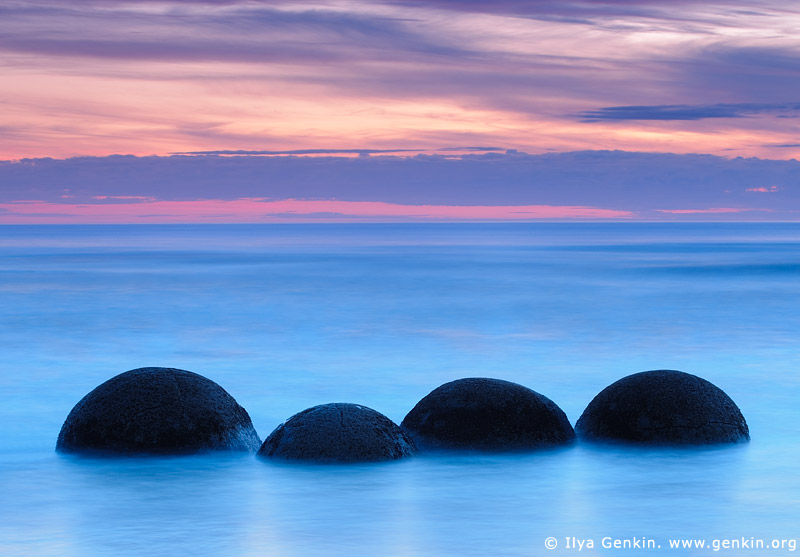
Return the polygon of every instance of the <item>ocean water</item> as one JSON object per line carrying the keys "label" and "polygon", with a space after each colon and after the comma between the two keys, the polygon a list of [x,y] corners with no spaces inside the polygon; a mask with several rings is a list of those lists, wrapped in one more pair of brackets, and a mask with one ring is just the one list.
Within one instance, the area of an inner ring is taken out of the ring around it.
{"label": "ocean water", "polygon": [[[800,225],[791,224],[541,224],[408,224],[141,226],[0,226],[0,555],[128,556],[305,555],[793,555],[800,532]],[[96,385],[121,372],[143,366],[175,367],[198,372],[219,383],[247,409],[262,439],[293,413],[325,402],[354,402],[372,407],[399,423],[419,399],[444,382],[463,377],[495,377],[524,384],[559,403],[573,424],[594,395],[620,377],[650,369],[678,369],[704,377],[726,391],[740,407],[751,429],[750,444],[694,449],[636,449],[578,444],[568,449],[520,454],[423,455],[400,462],[343,466],[300,465],[260,460],[247,454],[101,459],[55,454],[54,445],[62,422],[74,404]],[[707,549],[670,548],[670,540],[704,540]],[[615,541],[630,548],[603,548]],[[757,549],[761,542],[783,548]]]}

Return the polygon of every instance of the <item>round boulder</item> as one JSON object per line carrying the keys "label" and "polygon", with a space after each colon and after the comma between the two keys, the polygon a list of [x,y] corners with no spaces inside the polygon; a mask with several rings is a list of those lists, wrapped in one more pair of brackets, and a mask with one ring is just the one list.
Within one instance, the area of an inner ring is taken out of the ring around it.
{"label": "round boulder", "polygon": [[285,459],[335,463],[367,462],[399,459],[416,453],[414,445],[401,428],[384,415],[368,407],[349,403],[330,403],[312,407],[296,414],[275,429],[266,439],[258,452],[259,456]]}
{"label": "round boulder", "polygon": [[453,381],[442,385],[420,400],[400,424],[409,432],[420,448],[445,449],[466,449],[486,451],[515,451],[557,446],[574,442],[575,434],[564,412],[552,401],[539,393],[513,382],[488,378],[466,378]]}
{"label": "round boulder", "polygon": [[146,367],[121,373],[98,386],[79,401],[68,415],[58,437],[56,450],[65,452],[94,451],[117,453],[181,453],[220,450],[256,451],[261,444],[247,412],[218,384],[200,375],[180,369],[153,367]]}
{"label": "round boulder", "polygon": [[592,400],[577,422],[576,429],[579,438],[591,441],[608,441],[643,444],[682,445],[693,445],[742,442],[749,440],[749,430],[741,411],[728,395],[711,383],[697,376],[675,370],[657,370],[638,373],[622,378],[604,389]]}

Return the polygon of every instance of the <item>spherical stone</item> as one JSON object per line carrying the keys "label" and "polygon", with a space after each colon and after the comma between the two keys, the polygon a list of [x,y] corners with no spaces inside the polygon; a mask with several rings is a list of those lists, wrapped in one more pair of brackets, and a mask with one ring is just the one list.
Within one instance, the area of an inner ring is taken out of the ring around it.
{"label": "spherical stone", "polygon": [[248,414],[220,385],[200,375],[180,369],[149,367],[124,372],[101,384],[79,401],[68,415],[58,437],[56,450],[65,452],[94,451],[117,453],[181,453],[211,450],[257,451],[260,441]]}
{"label": "spherical stone", "polygon": [[445,449],[467,449],[487,451],[515,451],[557,446],[572,443],[575,439],[575,433],[565,414],[554,402],[542,395],[521,385],[504,380],[485,378],[466,378],[453,381],[442,385],[420,400],[400,424],[407,430],[420,448]]}
{"label": "spherical stone", "polygon": [[576,424],[577,435],[582,439],[593,441],[611,441],[646,444],[689,445],[744,442],[749,440],[749,430],[742,413],[728,395],[711,383],[697,376],[675,370],[656,370],[638,373],[622,378],[604,389],[591,401]]}
{"label": "spherical stone", "polygon": [[399,459],[414,454],[416,450],[412,441],[401,428],[384,415],[368,407],[349,403],[330,403],[312,407],[296,414],[275,429],[266,439],[258,452],[258,456],[297,460],[337,463],[378,461]]}

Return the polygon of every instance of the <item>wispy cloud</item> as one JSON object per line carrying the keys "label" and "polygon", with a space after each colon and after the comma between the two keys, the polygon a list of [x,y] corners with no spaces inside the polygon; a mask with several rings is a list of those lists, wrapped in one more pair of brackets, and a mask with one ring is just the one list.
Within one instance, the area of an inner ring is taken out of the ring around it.
{"label": "wispy cloud", "polygon": [[[557,2],[532,2],[528,0],[504,0],[489,2],[477,0],[395,0],[391,3],[402,6],[425,7],[464,12],[501,14],[525,18],[532,18],[578,24],[590,24],[600,20],[623,18],[643,18],[659,20],[696,21],[701,18],[689,10],[696,3],[689,0],[641,0],[637,1],[613,0],[569,0]],[[731,1],[717,0],[704,3],[708,6],[720,6],[730,9],[735,9]],[[751,16],[761,14],[757,9],[748,10]]]}
{"label": "wispy cloud", "polygon": [[191,9],[191,4],[172,3],[172,9],[159,9],[158,3],[152,3],[153,9],[137,9],[136,3],[97,2],[90,5],[67,7],[54,3],[51,8],[32,11],[24,6],[4,8],[3,15],[16,25],[6,25],[0,35],[0,49],[10,52],[63,57],[151,61],[217,61],[243,63],[333,63],[375,58],[376,54],[391,60],[412,55],[458,57],[469,55],[472,51],[442,36],[420,32],[412,22],[402,19],[328,9],[296,7],[292,9],[277,9],[268,5],[237,2],[213,9]]}
{"label": "wispy cloud", "polygon": [[86,0],[68,3],[51,0],[17,0],[0,5],[0,100],[3,116],[0,131],[6,138],[0,157],[126,153],[232,153],[245,151],[338,153],[360,144],[370,153],[403,152],[424,143],[438,151],[458,142],[465,145],[500,145],[534,152],[603,149],[728,153],[792,157],[799,129],[795,91],[800,90],[800,66],[794,29],[800,22],[798,9],[782,0],[752,1],[746,9],[733,0],[697,3],[683,0],[530,2],[519,0],[491,2],[444,0],[327,1],[318,3],[180,0]]}

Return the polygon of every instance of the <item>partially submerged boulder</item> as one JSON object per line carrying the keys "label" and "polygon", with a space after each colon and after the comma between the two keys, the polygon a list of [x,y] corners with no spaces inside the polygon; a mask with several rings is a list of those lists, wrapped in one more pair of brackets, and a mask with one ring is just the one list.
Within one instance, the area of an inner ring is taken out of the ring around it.
{"label": "partially submerged boulder", "polygon": [[572,443],[575,438],[575,433],[564,412],[548,398],[526,387],[509,381],[487,378],[464,378],[444,384],[420,400],[400,424],[410,433],[420,448],[445,449],[468,449],[486,451],[515,451],[557,446]]}
{"label": "partially submerged boulder", "polygon": [[576,432],[581,439],[592,441],[611,441],[643,444],[692,445],[745,442],[749,440],[749,430],[741,411],[726,393],[711,383],[697,376],[674,370],[653,370],[634,374],[621,379],[602,390],[590,403],[576,424]]}
{"label": "partially submerged boulder", "polygon": [[247,412],[218,384],[196,373],[172,368],[148,367],[124,372],[101,384],[79,401],[68,415],[58,437],[56,450],[65,452],[94,451],[117,453],[181,453],[214,450],[257,451],[260,441]]}
{"label": "partially submerged boulder", "polygon": [[384,415],[366,406],[348,403],[330,403],[312,407],[296,414],[275,429],[266,439],[258,452],[258,456],[286,459],[333,463],[342,463],[393,460],[409,456],[416,452],[413,442],[397,425]]}

